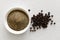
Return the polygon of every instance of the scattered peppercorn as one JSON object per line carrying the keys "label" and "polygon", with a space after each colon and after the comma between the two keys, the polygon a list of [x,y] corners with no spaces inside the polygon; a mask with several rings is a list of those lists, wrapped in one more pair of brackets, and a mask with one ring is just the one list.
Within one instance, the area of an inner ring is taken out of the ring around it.
{"label": "scattered peppercorn", "polygon": [[35,32],[37,30],[30,30],[30,32]]}
{"label": "scattered peppercorn", "polygon": [[43,12],[43,10],[40,11]]}
{"label": "scattered peppercorn", "polygon": [[29,28],[32,29],[32,27]]}
{"label": "scattered peppercorn", "polygon": [[38,26],[37,29],[39,29]]}
{"label": "scattered peppercorn", "polygon": [[52,26],[52,21],[51,24]]}
{"label": "scattered peppercorn", "polygon": [[53,22],[53,20],[50,21]]}
{"label": "scattered peppercorn", "polygon": [[55,21],[54,24],[56,24]]}
{"label": "scattered peppercorn", "polygon": [[53,15],[50,16],[53,17]]}
{"label": "scattered peppercorn", "polygon": [[[33,28],[32,32],[35,32],[37,28],[38,30],[40,28],[41,30],[41,26],[43,28],[47,28],[50,21],[51,21],[51,26],[53,21],[50,17],[54,17],[53,16],[52,14],[51,16],[49,11],[48,14],[46,12],[44,16],[43,14],[45,13],[40,13],[44,11],[42,9],[41,12],[40,11],[37,15],[33,15],[32,19],[31,17],[32,25],[32,30]],[[54,24],[56,24],[55,21]],[[30,29],[31,29],[31,28],[30,27]]]}
{"label": "scattered peppercorn", "polygon": [[50,12],[48,12],[49,17],[50,16]]}
{"label": "scattered peppercorn", "polygon": [[32,30],[35,31],[37,30]]}
{"label": "scattered peppercorn", "polygon": [[30,12],[30,9],[27,10]]}

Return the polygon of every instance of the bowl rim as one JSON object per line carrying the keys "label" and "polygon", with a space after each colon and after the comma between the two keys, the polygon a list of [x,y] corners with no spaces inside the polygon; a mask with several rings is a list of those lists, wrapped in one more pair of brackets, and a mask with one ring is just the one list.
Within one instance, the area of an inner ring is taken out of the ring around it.
{"label": "bowl rim", "polygon": [[[5,15],[5,20],[4,25],[5,23],[5,27],[10,33],[17,34],[21,34],[25,32],[29,27],[31,21],[30,20],[30,16],[28,10],[27,10],[23,8],[18,7],[14,7],[14,8],[9,9]],[[10,28],[7,22],[7,17],[11,11],[16,10],[16,9],[24,11],[28,16],[29,20],[29,22],[27,26],[27,27],[22,30],[18,31],[16,31]]]}

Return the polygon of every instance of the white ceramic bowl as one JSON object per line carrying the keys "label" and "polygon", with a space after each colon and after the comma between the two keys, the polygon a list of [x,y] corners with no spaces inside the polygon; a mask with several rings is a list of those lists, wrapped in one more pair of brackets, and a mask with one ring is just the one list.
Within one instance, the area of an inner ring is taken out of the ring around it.
{"label": "white ceramic bowl", "polygon": [[[27,10],[23,8],[22,8],[14,7],[16,8],[12,8],[6,12],[5,17],[4,24],[6,28],[10,33],[17,34],[21,34],[25,32],[26,32],[29,27],[30,23],[30,16],[28,10]],[[27,13],[25,14],[27,14],[29,18],[29,22],[27,26],[27,27],[22,30],[18,31],[16,31],[10,28],[7,22],[7,17],[10,11],[11,13],[12,10],[16,10],[14,9],[24,10],[23,11]]]}

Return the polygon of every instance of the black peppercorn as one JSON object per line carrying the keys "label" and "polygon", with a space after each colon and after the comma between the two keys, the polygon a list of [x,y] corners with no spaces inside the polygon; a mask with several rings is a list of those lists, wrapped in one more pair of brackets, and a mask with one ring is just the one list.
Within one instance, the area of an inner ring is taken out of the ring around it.
{"label": "black peppercorn", "polygon": [[30,12],[30,9],[27,10]]}
{"label": "black peppercorn", "polygon": [[50,21],[53,22],[53,20]]}
{"label": "black peppercorn", "polygon": [[32,29],[32,27],[29,28]]}
{"label": "black peppercorn", "polygon": [[52,25],[52,21],[50,24]]}
{"label": "black peppercorn", "polygon": [[38,26],[37,29],[39,29]]}
{"label": "black peppercorn", "polygon": [[40,11],[43,12],[43,10]]}
{"label": "black peppercorn", "polygon": [[54,24],[56,24],[55,21]]}
{"label": "black peppercorn", "polygon": [[48,12],[49,17],[50,16],[50,12]]}
{"label": "black peppercorn", "polygon": [[53,15],[50,16],[53,17]]}
{"label": "black peppercorn", "polygon": [[[36,29],[41,29],[41,26],[43,28],[47,28],[49,22],[51,21],[51,23],[50,23],[52,26],[53,20],[49,17],[53,17],[53,15],[50,16],[50,12],[48,12],[48,15],[46,12],[44,16],[42,12],[44,11],[42,9],[41,12],[40,12],[36,15],[37,16],[33,15],[32,20],[32,25],[33,29],[32,32],[36,31]],[[55,21],[54,24],[56,24]]]}

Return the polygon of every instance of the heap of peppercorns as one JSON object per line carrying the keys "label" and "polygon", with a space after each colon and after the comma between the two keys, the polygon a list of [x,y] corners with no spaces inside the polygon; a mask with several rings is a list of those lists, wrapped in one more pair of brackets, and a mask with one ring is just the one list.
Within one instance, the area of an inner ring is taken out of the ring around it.
{"label": "heap of peppercorns", "polygon": [[[41,26],[43,28],[47,28],[48,26],[48,24],[51,20],[51,24],[50,22],[51,26],[53,24],[56,24],[55,22],[53,23],[53,20],[52,21],[51,16],[53,18],[53,15],[50,15],[50,12],[46,13],[44,14],[46,15],[42,15],[45,13],[41,13],[44,11],[42,9],[41,12],[40,11],[37,15],[33,15],[33,18],[32,16],[31,21],[32,27],[30,27],[30,32],[34,32],[38,29],[41,29]],[[28,11],[30,11],[29,9]]]}

